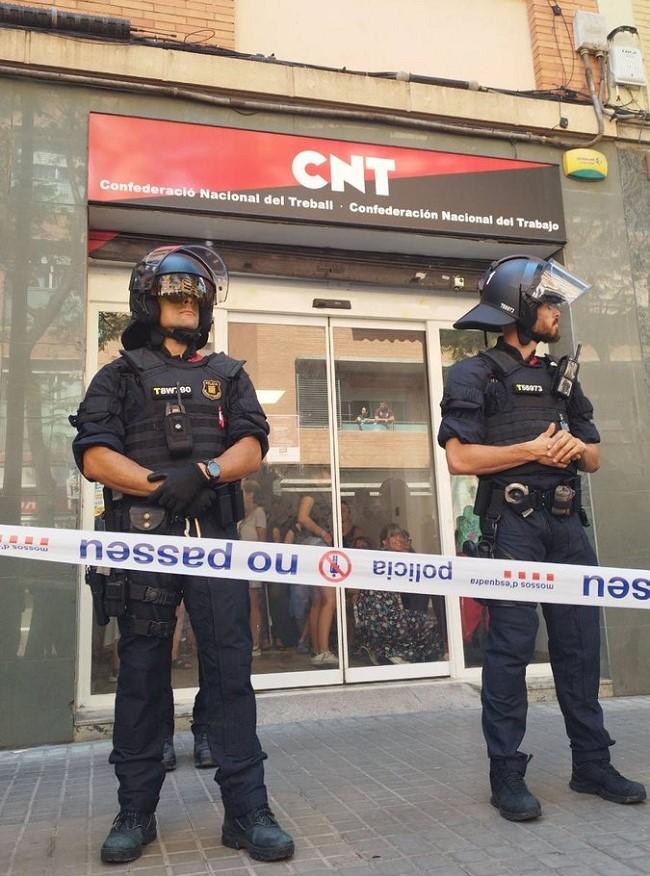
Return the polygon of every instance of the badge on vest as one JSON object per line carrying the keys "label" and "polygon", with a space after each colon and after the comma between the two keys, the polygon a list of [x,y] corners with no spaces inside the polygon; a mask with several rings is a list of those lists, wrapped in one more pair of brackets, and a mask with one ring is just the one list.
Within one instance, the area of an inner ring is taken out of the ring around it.
{"label": "badge on vest", "polygon": [[166,399],[181,396],[187,398],[192,397],[192,387],[188,385],[176,385],[174,386],[156,386],[152,387],[152,397],[158,399]]}
{"label": "badge on vest", "polygon": [[202,383],[202,394],[207,398],[214,401],[221,399],[222,393],[221,382],[216,379],[204,379]]}
{"label": "badge on vest", "polygon": [[519,394],[526,394],[535,395],[544,393],[544,389],[542,385],[537,384],[519,383],[515,383],[512,388],[514,393]]}

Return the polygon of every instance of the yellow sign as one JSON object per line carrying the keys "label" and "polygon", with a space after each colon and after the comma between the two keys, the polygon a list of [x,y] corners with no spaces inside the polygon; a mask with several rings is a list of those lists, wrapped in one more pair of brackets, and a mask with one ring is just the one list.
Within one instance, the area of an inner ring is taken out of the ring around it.
{"label": "yellow sign", "polygon": [[589,180],[601,180],[607,178],[608,172],[608,166],[607,157],[602,153],[594,149],[577,148],[564,152],[563,157],[563,169],[566,176],[574,178]]}

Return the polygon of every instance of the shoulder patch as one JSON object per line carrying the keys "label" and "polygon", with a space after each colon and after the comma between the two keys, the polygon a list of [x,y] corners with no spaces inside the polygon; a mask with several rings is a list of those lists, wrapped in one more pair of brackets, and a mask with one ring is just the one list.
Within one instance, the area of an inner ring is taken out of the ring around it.
{"label": "shoulder patch", "polygon": [[216,401],[222,398],[222,385],[220,380],[215,378],[205,378],[202,382],[202,392],[203,396],[211,400]]}

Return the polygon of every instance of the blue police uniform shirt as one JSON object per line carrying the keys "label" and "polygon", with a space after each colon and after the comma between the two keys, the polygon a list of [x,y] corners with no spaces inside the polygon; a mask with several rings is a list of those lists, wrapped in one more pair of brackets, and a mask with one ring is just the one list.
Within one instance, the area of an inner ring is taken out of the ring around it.
{"label": "blue police uniform shirt", "polygon": [[[125,398],[125,382],[122,375],[129,370],[127,363],[121,357],[104,366],[93,378],[79,411],[78,433],[73,442],[72,448],[76,464],[83,473],[83,454],[91,446],[105,446],[124,455],[125,424],[129,419],[129,411],[141,408],[143,403],[137,396],[137,391]],[[224,409],[227,425],[228,447],[232,446],[244,437],[251,436],[259,440],[263,458],[269,450],[269,427],[249,375],[243,369],[231,380]]]}
{"label": "blue police uniform shirt", "polygon": [[[487,360],[477,355],[454,364],[449,370],[441,407],[443,416],[438,435],[438,442],[443,448],[453,436],[467,444],[486,444],[485,404],[487,384],[494,373],[494,366]],[[568,406],[568,420],[569,432],[586,443],[600,443],[600,435],[593,421],[593,407],[576,380]],[[496,347],[523,361],[519,351],[499,338]],[[537,365],[531,367],[544,367],[544,360],[540,359]]]}

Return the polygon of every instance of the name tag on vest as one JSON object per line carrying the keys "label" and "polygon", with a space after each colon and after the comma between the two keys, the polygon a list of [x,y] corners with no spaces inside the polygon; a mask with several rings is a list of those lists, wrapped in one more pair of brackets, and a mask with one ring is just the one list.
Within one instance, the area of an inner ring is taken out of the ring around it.
{"label": "name tag on vest", "polygon": [[544,393],[544,389],[542,385],[525,383],[514,383],[512,389],[515,394],[523,394],[538,395]]}
{"label": "name tag on vest", "polygon": [[162,399],[176,398],[179,392],[180,392],[181,397],[188,398],[192,396],[192,387],[188,385],[181,385],[179,386],[154,386],[151,390],[153,398]]}

